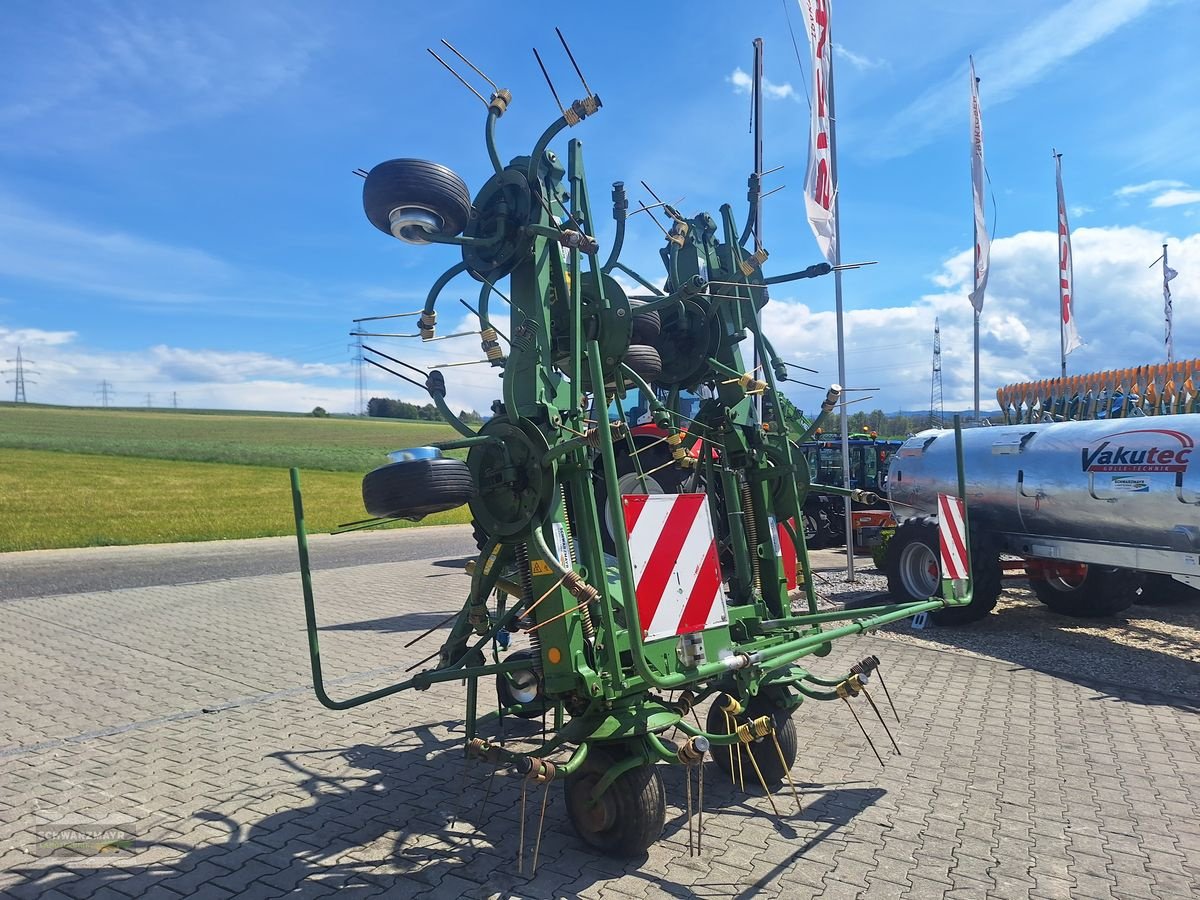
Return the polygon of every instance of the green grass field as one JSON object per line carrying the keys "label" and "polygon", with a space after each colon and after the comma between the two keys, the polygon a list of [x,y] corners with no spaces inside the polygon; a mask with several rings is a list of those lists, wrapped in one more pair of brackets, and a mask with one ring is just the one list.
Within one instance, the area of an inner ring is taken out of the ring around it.
{"label": "green grass field", "polygon": [[[308,527],[314,533],[365,517],[360,494],[362,473],[387,463],[387,451],[454,437],[451,428],[440,423],[161,411],[136,411],[0,405],[0,551],[240,538],[288,534],[294,532],[287,468],[301,467]],[[426,519],[422,525],[470,521],[466,507]]]}

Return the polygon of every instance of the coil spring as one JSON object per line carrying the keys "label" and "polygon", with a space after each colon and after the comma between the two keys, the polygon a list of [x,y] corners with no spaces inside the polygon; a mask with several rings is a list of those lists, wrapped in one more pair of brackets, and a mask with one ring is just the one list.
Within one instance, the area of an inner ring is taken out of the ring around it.
{"label": "coil spring", "polygon": [[762,716],[749,722],[739,725],[736,730],[739,740],[745,744],[768,735],[772,729],[771,719],[767,716]]}
{"label": "coil spring", "polygon": [[[518,569],[523,595],[523,602],[527,605],[533,602],[534,596],[534,589],[527,545],[523,543],[517,543],[514,549],[514,554]],[[528,634],[531,646],[533,667],[539,674],[542,670],[542,657],[540,635],[536,630]],[[529,613],[531,624],[536,624],[536,611]]]}
{"label": "coil spring", "polygon": [[[590,643],[594,643],[596,634],[594,624],[591,618],[589,607],[590,602],[598,598],[598,594],[592,589],[593,595],[586,598],[580,597],[583,602],[579,609],[581,625],[585,638]],[[560,499],[564,512],[563,519],[563,526],[566,539],[570,564],[573,568],[576,562],[574,542],[569,517],[566,513],[567,508],[565,487],[561,483],[559,487]]]}
{"label": "coil spring", "polygon": [[761,591],[761,583],[760,566],[758,556],[758,536],[751,489],[749,483],[744,480],[740,483],[743,503],[743,523],[749,547],[749,552],[753,584],[756,591]]}

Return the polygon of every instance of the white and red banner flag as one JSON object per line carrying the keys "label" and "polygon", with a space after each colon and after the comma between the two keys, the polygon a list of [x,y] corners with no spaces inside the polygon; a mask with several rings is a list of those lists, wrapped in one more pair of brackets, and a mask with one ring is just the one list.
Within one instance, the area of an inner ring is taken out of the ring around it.
{"label": "white and red banner flag", "polygon": [[811,95],[811,128],[809,154],[804,189],[807,216],[821,253],[829,264],[837,263],[835,207],[834,202],[837,186],[834,182],[832,147],[832,126],[830,103],[832,98],[831,69],[832,47],[829,37],[830,0],[799,0],[809,38],[813,84]]}
{"label": "white and red banner flag", "polygon": [[1061,154],[1055,154],[1058,208],[1059,271],[1060,305],[1063,333],[1063,341],[1062,352],[1063,358],[1082,345],[1075,318],[1073,287],[1073,256],[1070,238],[1070,232],[1064,196],[1061,169]]}
{"label": "white and red banner flag", "polygon": [[974,211],[974,263],[973,290],[968,297],[977,313],[982,311],[990,261],[990,238],[987,229],[985,211],[985,167],[982,122],[977,78],[975,74],[973,59],[969,57],[969,64],[971,99],[971,170]]}

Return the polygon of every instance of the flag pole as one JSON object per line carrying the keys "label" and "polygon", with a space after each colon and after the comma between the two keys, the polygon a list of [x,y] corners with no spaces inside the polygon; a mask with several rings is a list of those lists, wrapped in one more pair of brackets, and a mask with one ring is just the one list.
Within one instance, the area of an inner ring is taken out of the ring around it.
{"label": "flag pole", "polygon": [[[834,250],[834,266],[836,334],[839,385],[846,386],[846,367],[844,333],[844,314],[841,263],[840,218],[840,184],[838,180],[835,97],[833,69],[833,60],[831,55],[829,62],[828,106],[829,111],[830,173],[833,186]],[[843,389],[840,402],[840,428],[843,488],[850,488],[849,434],[848,428],[847,395]],[[844,500],[845,535],[846,539],[846,579],[852,584],[855,580],[854,543],[852,512],[852,500],[847,495]],[[833,47],[831,23],[827,23],[828,46]]]}
{"label": "flag pole", "polygon": [[1165,342],[1166,360],[1168,365],[1173,364],[1173,340],[1172,305],[1169,292],[1168,263],[1168,245],[1164,242],[1163,247],[1162,262],[1164,285]]}
{"label": "flag pole", "polygon": [[[1060,359],[1061,377],[1066,378],[1066,365],[1065,326],[1063,314],[1063,305],[1061,291],[1061,273],[1060,276],[1060,295],[1058,315],[1060,330]],[[1060,205],[1056,199],[1056,234],[1060,235],[1059,254],[1061,258],[1061,212]],[[1052,157],[1056,162],[1056,167],[1062,155],[1052,147]]]}

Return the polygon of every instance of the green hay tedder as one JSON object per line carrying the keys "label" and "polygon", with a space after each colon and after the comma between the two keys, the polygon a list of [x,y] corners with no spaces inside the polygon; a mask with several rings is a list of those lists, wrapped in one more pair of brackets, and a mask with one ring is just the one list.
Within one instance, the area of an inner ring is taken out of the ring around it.
{"label": "green hay tedder", "polygon": [[[770,278],[761,273],[767,251],[746,249],[760,191],[758,174],[749,179],[750,215],[740,230],[731,207],[686,218],[669,204],[658,204],[671,223],[660,252],[667,273],[664,289],[620,261],[628,204],[622,182],[612,187],[613,244],[601,250],[580,141],[567,140],[564,156],[551,148],[559,134],[599,114],[602,101],[584,85],[586,96],[573,102],[538,138],[529,154],[502,161],[495,134],[512,94],[497,88],[486,103],[485,142],[494,173],[473,197],[459,177],[442,165],[410,158],[382,162],[364,177],[365,214],[378,229],[409,244],[457,246],[462,258],[435,281],[418,315],[420,338],[435,339],[439,296],[460,275],[475,281],[482,353],[500,375],[501,394],[487,423],[473,429],[451,411],[442,369],[421,373],[432,401],[462,437],[398,456],[363,480],[367,512],[379,519],[415,518],[468,503],[482,544],[464,602],[430,668],[394,686],[338,701],[323,688],[298,476],[292,477],[316,696],[329,708],[345,709],[401,691],[464,679],[466,686],[466,752],[539,785],[564,781],[569,818],[587,844],[614,855],[639,855],[661,835],[666,814],[658,762],[688,767],[688,786],[707,755],[725,777],[774,791],[789,778],[798,751],[793,714],[804,701],[859,697],[879,662],[870,656],[851,670],[820,678],[801,662],[830,653],[830,642],[926,611],[969,602],[969,585],[948,586],[943,599],[846,611],[818,609],[802,535],[793,526],[810,486],[807,467],[786,427],[763,427],[762,399],[774,397],[788,370],[761,327],[770,285],[829,273],[828,264]],[[681,494],[621,496],[616,461],[621,450],[638,460],[621,407],[625,392],[636,387],[648,403],[671,465],[686,475]],[[506,715],[552,720],[544,742],[523,753],[482,736],[489,720]],[[496,681],[500,707],[479,713],[479,680]],[[687,419],[679,412],[679,395],[691,390],[705,398]],[[492,322],[497,297],[509,305],[510,336]],[[836,385],[827,394],[815,429],[839,401]],[[612,275],[617,270],[645,290],[631,296]],[[799,561],[799,585],[790,589],[786,558]],[[601,536],[605,517],[613,523],[610,554]],[[711,700],[705,724],[693,710]],[[465,461],[441,453],[465,448]]]}

